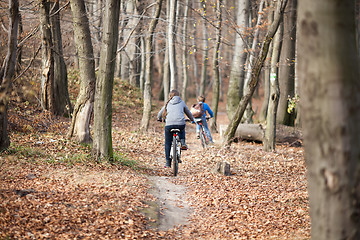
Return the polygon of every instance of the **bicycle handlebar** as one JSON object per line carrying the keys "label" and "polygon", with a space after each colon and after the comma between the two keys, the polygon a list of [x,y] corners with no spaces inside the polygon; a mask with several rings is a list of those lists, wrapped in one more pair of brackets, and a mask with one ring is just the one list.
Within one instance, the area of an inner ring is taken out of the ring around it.
{"label": "bicycle handlebar", "polygon": [[[195,119],[195,123],[202,121],[202,118],[193,118]],[[207,115],[205,119],[208,120],[212,118],[208,116]],[[191,120],[187,118],[186,117],[185,121],[191,122]]]}

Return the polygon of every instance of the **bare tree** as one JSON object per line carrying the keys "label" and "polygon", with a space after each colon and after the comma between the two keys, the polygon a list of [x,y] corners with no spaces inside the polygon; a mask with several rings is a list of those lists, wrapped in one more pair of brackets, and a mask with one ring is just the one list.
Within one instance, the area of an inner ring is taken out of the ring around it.
{"label": "bare tree", "polygon": [[41,0],[40,5],[40,27],[42,34],[42,66],[41,89],[41,102],[44,109],[48,110],[57,115],[65,115],[69,116],[72,109],[68,93],[67,76],[66,68],[62,53],[62,48],[59,17],[59,1],[53,2],[46,0]]}
{"label": "bare tree", "polygon": [[153,46],[154,33],[160,14],[161,10],[162,0],[156,0],[156,8],[153,19],[151,21],[147,33],[145,41],[145,47],[147,55],[146,60],[145,85],[144,83],[144,107],[142,119],[140,127],[141,131],[147,131],[149,125],[151,113],[152,101],[151,92],[152,94],[152,86],[151,88],[152,80],[152,66],[153,56],[152,58]]}
{"label": "bare tree", "polygon": [[93,151],[93,155],[98,159],[106,158],[111,160],[113,158],[112,137],[112,96],[114,75],[119,28],[119,24],[120,0],[105,0],[105,7],[102,42],[100,60],[99,72],[96,83],[94,109],[94,130]]}
{"label": "bare tree", "polygon": [[271,151],[275,150],[276,126],[277,109],[278,107],[280,92],[278,74],[278,65],[280,53],[281,43],[281,39],[283,35],[283,24],[281,24],[278,29],[275,35],[273,42],[272,54],[271,59],[270,84],[270,88],[269,101],[267,113],[266,128],[263,142],[265,151]]}
{"label": "bare tree", "polygon": [[360,239],[360,220],[359,215],[360,207],[360,124],[360,94],[359,55],[357,51],[355,19],[355,0],[343,0],[340,5],[337,0],[304,0],[299,2],[298,13],[298,58],[299,80],[301,84],[301,97],[302,121],[304,133],[305,158],[308,171],[308,187],[310,206],[311,228],[311,238],[318,240],[353,239]]}
{"label": "bare tree", "polygon": [[208,74],[207,73],[208,58],[209,50],[209,44],[208,29],[206,17],[206,1],[202,0],[200,3],[202,8],[202,18],[203,28],[202,26],[203,34],[203,44],[202,67],[200,79],[199,90],[199,94],[205,96],[205,91]]}
{"label": "bare tree", "polygon": [[228,147],[232,142],[237,128],[242,118],[247,105],[253,94],[255,90],[256,86],[258,82],[258,78],[262,67],[268,52],[268,49],[273,37],[276,32],[280,22],[280,20],[287,2],[287,0],[279,0],[276,7],[275,13],[274,20],[270,26],[266,34],[261,47],[259,55],[256,60],[254,64],[250,80],[246,89],[246,94],[242,97],[240,102],[232,119],[225,132],[223,142],[223,146]]}
{"label": "bare tree", "polygon": [[232,119],[234,113],[238,105],[243,94],[243,90],[245,70],[245,66],[247,53],[246,54],[247,45],[246,40],[244,37],[244,33],[248,26],[249,10],[249,0],[241,0],[238,4],[236,13],[237,15],[235,29],[237,29],[235,37],[235,45],[231,68],[230,72],[229,85],[227,95],[227,100],[226,107],[228,118]]}
{"label": "bare tree", "polygon": [[221,39],[222,35],[221,31],[222,27],[222,0],[218,0],[216,4],[216,21],[217,19],[216,28],[216,35],[213,60],[213,75],[214,73],[213,90],[212,107],[214,114],[214,116],[211,122],[211,129],[215,131],[217,131],[216,124],[217,118],[218,106],[220,94],[220,70],[219,63]]}
{"label": "bare tree", "polygon": [[187,44],[188,24],[188,20],[189,8],[190,0],[186,0],[185,5],[184,14],[183,33],[183,57],[182,55],[183,62],[182,60],[183,66],[182,65],[183,71],[183,79],[182,98],[185,103],[187,99],[187,89],[189,77],[188,76],[188,53],[187,55],[188,49]]}
{"label": "bare tree", "polygon": [[4,63],[3,75],[1,79],[0,90],[0,151],[8,148],[10,144],[10,140],[8,135],[7,128],[8,123],[7,116],[7,110],[10,91],[12,78],[15,74],[16,59],[18,28],[20,15],[19,14],[19,4],[17,0],[9,0],[9,18],[8,39],[8,43],[7,54]]}
{"label": "bare tree", "polygon": [[84,0],[71,0],[71,8],[73,16],[75,41],[79,58],[80,80],[80,90],[72,117],[72,122],[68,133],[68,137],[76,136],[77,141],[84,143],[88,143],[92,142],[90,130],[90,120],[93,113],[95,88],[95,64],[89,24],[86,12]]}
{"label": "bare tree", "polygon": [[169,30],[168,31],[168,36],[169,56],[170,76],[170,90],[175,89],[177,89],[177,83],[178,85],[177,78],[176,60],[175,53],[175,38],[176,32],[175,34],[176,28],[176,18],[177,0],[170,0],[169,13],[169,21],[168,26]]}
{"label": "bare tree", "polygon": [[295,113],[290,114],[287,110],[288,110],[288,98],[294,97],[295,93],[295,53],[296,31],[296,14],[297,0],[289,0],[289,1],[285,10],[283,23],[284,27],[284,35],[282,41],[282,46],[280,56],[279,73],[280,95],[279,102],[279,106],[277,112],[277,122],[286,125],[294,125]]}
{"label": "bare tree", "polygon": [[[248,88],[248,84],[250,80],[252,77],[252,71],[256,55],[256,51],[258,47],[259,38],[260,34],[260,27],[262,20],[263,16],[263,12],[265,1],[266,0],[261,0],[259,7],[256,25],[254,34],[252,42],[252,47],[250,51],[249,51],[247,64],[245,77],[244,81],[244,85],[243,94],[248,91],[247,88]],[[251,98],[250,98],[245,110],[244,114],[243,119],[246,123],[251,123],[253,122],[252,118],[254,114],[254,112],[252,108]]]}

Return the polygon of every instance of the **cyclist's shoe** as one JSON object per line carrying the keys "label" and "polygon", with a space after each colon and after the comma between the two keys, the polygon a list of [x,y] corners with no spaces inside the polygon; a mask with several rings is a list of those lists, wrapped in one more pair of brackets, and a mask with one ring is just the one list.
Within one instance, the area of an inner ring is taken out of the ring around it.
{"label": "cyclist's shoe", "polygon": [[200,139],[200,134],[197,134],[196,138],[199,139]]}
{"label": "cyclist's shoe", "polygon": [[182,139],[180,140],[181,144],[181,150],[187,150],[188,148],[185,142],[185,139]]}
{"label": "cyclist's shoe", "polygon": [[181,159],[178,159],[178,163],[182,163]]}

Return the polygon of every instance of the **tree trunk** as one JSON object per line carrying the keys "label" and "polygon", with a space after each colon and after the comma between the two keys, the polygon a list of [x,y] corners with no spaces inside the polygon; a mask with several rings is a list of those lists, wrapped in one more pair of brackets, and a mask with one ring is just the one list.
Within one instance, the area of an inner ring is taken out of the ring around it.
{"label": "tree trunk", "polygon": [[177,78],[176,71],[177,71],[176,67],[175,46],[175,40],[176,32],[175,34],[176,14],[176,10],[177,0],[170,0],[169,19],[169,23],[168,27],[169,29],[168,33],[169,51],[169,56],[170,76],[170,90],[175,89],[177,89]]}
{"label": "tree trunk", "polygon": [[[247,70],[246,71],[244,83],[244,94],[247,90],[248,84],[252,76],[252,69],[254,64],[255,58],[256,50],[258,46],[260,30],[260,25],[262,21],[263,13],[263,8],[266,0],[262,0],[260,3],[258,13],[257,22],[255,28],[255,30],[252,43],[252,48],[249,52],[251,53],[248,56]],[[254,112],[252,109],[251,99],[249,99],[248,103],[245,110],[243,119],[245,123],[251,123],[253,122],[252,118],[254,114]]]}
{"label": "tree trunk", "polygon": [[272,39],[279,25],[280,21],[282,15],[287,2],[287,0],[279,0],[276,8],[275,13],[274,20],[270,26],[265,36],[265,38],[262,44],[259,55],[254,64],[253,70],[252,71],[252,75],[248,85],[246,89],[247,89],[246,94],[242,97],[240,102],[236,110],[235,114],[230,123],[226,131],[223,143],[223,147],[229,147],[233,140],[234,135],[244,113],[246,107],[248,103],[252,96],[258,82],[258,78],[263,64],[267,55],[268,49]]}
{"label": "tree trunk", "polygon": [[60,22],[59,3],[57,0],[51,8],[50,14],[50,18],[53,51],[54,63],[54,83],[53,88],[54,108],[54,114],[57,115],[70,117],[72,110],[68,89],[68,85],[67,70],[63,55],[62,39],[61,34]]}
{"label": "tree trunk", "polygon": [[144,36],[141,36],[140,39],[141,45],[140,50],[141,48],[141,60],[140,75],[139,80],[140,84],[140,88],[143,93],[144,89],[145,79],[146,59],[145,44],[145,41]]}
{"label": "tree trunk", "polygon": [[[270,81],[271,57],[273,45],[273,42],[271,42],[268,53],[267,58],[267,59],[264,64],[264,84],[263,88],[264,94],[263,101],[260,112],[259,117],[259,122],[262,123],[266,121],[268,108],[269,103],[270,89]],[[274,13],[274,11],[272,10],[268,15],[267,19],[269,23],[273,21]],[[274,2],[271,2],[269,7],[273,9],[274,8]]]}
{"label": "tree trunk", "polygon": [[120,1],[116,0],[105,0],[105,7],[103,31],[103,37],[102,41],[99,71],[96,83],[94,109],[94,131],[93,154],[98,159],[106,158],[111,160],[113,158],[112,137],[112,97],[115,63],[118,39],[119,14],[120,8]]}
{"label": "tree trunk", "polygon": [[188,57],[187,53],[188,49],[187,46],[187,42],[188,16],[190,0],[186,0],[185,4],[184,15],[183,34],[183,46],[184,44],[183,51],[183,79],[182,98],[185,103],[187,100],[187,96],[188,76]]}
{"label": "tree trunk", "polygon": [[243,94],[246,58],[247,54],[245,50],[247,49],[247,43],[244,34],[248,26],[248,22],[249,14],[248,16],[249,8],[249,0],[241,0],[238,5],[237,14],[237,21],[236,23],[238,28],[237,33],[235,37],[235,46],[233,59],[231,67],[227,97],[226,109],[228,118],[231,120],[237,107]]}
{"label": "tree trunk", "polygon": [[277,122],[281,124],[294,126],[295,112],[292,114],[288,113],[288,98],[294,97],[295,93],[295,53],[296,31],[296,14],[297,0],[290,0],[285,10],[283,23],[284,27],[284,36],[282,41],[282,45],[280,58],[279,71],[280,96],[279,101],[279,106],[277,112]]}
{"label": "tree trunk", "polygon": [[[297,128],[289,126],[281,125],[277,124],[276,129],[275,139],[276,143],[284,144],[288,144],[290,146],[302,146],[303,139],[303,135],[301,130]],[[247,141],[260,142],[264,142],[266,128],[261,124],[239,124],[239,125],[235,133],[234,138]],[[223,139],[224,133],[228,125],[220,125],[219,127],[220,131],[220,135]]]}
{"label": "tree trunk", "polygon": [[209,45],[209,41],[207,25],[206,16],[206,1],[201,1],[202,9],[203,14],[202,12],[203,34],[203,48],[202,67],[200,81],[199,87],[200,87],[199,91],[199,95],[205,96],[205,92],[207,80],[207,69],[208,59]]}
{"label": "tree trunk", "polygon": [[[169,40],[168,42],[170,32],[169,31],[169,27],[167,27],[166,30],[166,43],[164,56],[163,69],[163,79],[164,97],[164,101],[165,103],[168,99],[168,97],[170,90],[170,74],[169,55]],[[169,22],[170,16],[170,0],[166,0],[167,18]]]}
{"label": "tree trunk", "polygon": [[150,23],[145,42],[146,47],[146,55],[147,53],[146,62],[145,82],[144,91],[144,107],[142,119],[140,129],[142,131],[147,131],[148,129],[150,120],[152,103],[152,96],[151,98],[152,89],[151,84],[152,86],[152,63],[153,59],[152,55],[153,47],[153,36],[161,11],[162,0],[157,0],[156,3],[156,8],[154,16]]}
{"label": "tree trunk", "polygon": [[89,21],[94,22],[94,26],[93,28],[92,35],[94,40],[94,44],[95,68],[99,67],[101,47],[101,41],[103,33],[102,31],[104,6],[103,2],[106,0],[96,0],[92,3],[94,7],[93,16],[92,14],[93,21]]}
{"label": "tree trunk", "polygon": [[72,122],[68,133],[68,137],[73,137],[74,135],[79,143],[88,143],[92,142],[90,130],[90,120],[93,113],[95,86],[95,64],[92,44],[88,18],[87,18],[84,0],[71,0],[71,8],[73,16],[75,41],[79,58],[80,82],[80,90],[74,110],[72,118]]}
{"label": "tree trunk", "polygon": [[52,34],[51,34],[49,14],[50,8],[50,2],[47,0],[41,0],[40,5],[40,27],[42,35],[42,59],[41,92],[41,103],[43,108],[50,111],[50,112],[54,113],[55,109],[54,98],[54,63]]}
{"label": "tree trunk", "polygon": [[217,22],[216,27],[216,40],[214,49],[213,64],[213,72],[214,76],[213,89],[212,108],[214,115],[213,119],[211,121],[211,126],[210,126],[212,130],[217,131],[216,123],[217,121],[217,117],[218,107],[220,92],[220,80],[219,59],[219,55],[221,40],[222,17],[222,0],[218,0],[216,4],[216,13],[217,17],[216,18]]}
{"label": "tree trunk", "polygon": [[301,102],[304,133],[305,156],[308,172],[308,187],[310,206],[311,228],[311,238],[317,240],[360,239],[360,220],[359,216],[360,206],[360,117],[360,89],[359,56],[357,52],[355,22],[355,0],[344,0],[340,2],[335,0],[304,0],[299,2],[298,13],[298,49],[299,81],[301,85]]}
{"label": "tree trunk", "polygon": [[264,150],[269,152],[275,150],[276,126],[277,109],[278,107],[280,91],[279,87],[278,74],[278,65],[280,53],[281,45],[281,40],[283,36],[283,28],[281,23],[278,29],[273,41],[273,50],[271,60],[270,83],[270,90],[269,103],[267,113],[266,128],[264,140]]}
{"label": "tree trunk", "polygon": [[8,135],[7,129],[8,121],[7,116],[8,100],[10,94],[11,82],[15,72],[16,61],[17,41],[18,28],[20,16],[19,13],[19,4],[17,0],[9,0],[9,17],[8,40],[8,45],[7,54],[5,58],[5,63],[3,76],[1,80],[0,91],[0,151],[7,149],[10,145],[10,139]]}

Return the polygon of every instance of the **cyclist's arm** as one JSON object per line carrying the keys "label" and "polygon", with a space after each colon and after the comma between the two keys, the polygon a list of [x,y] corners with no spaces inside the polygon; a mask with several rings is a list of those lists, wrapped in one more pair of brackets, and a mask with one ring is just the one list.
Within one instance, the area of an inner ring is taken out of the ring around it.
{"label": "cyclist's arm", "polygon": [[184,111],[185,113],[192,122],[196,121],[195,120],[192,114],[186,105],[184,105]]}
{"label": "cyclist's arm", "polygon": [[164,105],[160,111],[159,111],[157,115],[157,119],[160,120],[162,119],[162,115],[165,109],[165,107]]}
{"label": "cyclist's arm", "polygon": [[204,113],[207,111],[211,118],[213,118],[213,112],[210,108],[208,104],[205,104],[203,105],[204,109]]}

